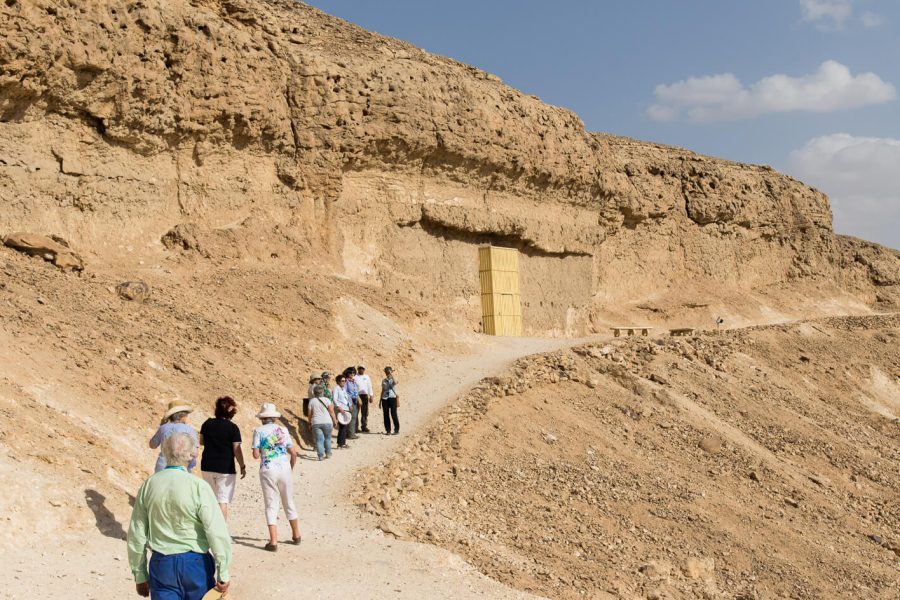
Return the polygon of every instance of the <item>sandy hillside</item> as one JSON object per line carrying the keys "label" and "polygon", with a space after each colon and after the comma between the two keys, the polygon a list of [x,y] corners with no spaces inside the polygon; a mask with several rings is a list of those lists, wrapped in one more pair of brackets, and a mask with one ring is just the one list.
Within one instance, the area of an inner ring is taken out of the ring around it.
{"label": "sandy hillside", "polygon": [[[216,395],[229,393],[241,402],[237,422],[248,432],[259,402],[275,402],[298,441],[304,430],[297,410],[310,371],[365,362],[373,375],[390,363],[429,401],[410,413],[419,428],[458,395],[478,405],[442,416],[425,445],[397,440],[343,463],[331,482],[321,472],[310,480],[333,492],[308,505],[332,534],[373,553],[362,572],[380,592],[419,597],[433,585],[463,595],[619,596],[842,597],[896,598],[897,378],[896,317],[879,316],[900,308],[900,252],[834,233],[826,195],[765,165],[748,165],[586,129],[577,115],[506,86],[499,77],[346,23],[295,0],[8,0],[0,4],[0,427],[0,563],[14,565],[15,597],[58,597],[60,590],[103,600],[131,592],[120,548],[130,499],[154,463],[146,444],[168,399],[180,398],[205,409],[191,418],[198,427]],[[526,342],[488,340],[482,334],[477,248],[485,243],[518,249]],[[683,341],[666,337],[560,350],[580,336],[608,335],[611,323],[708,328],[721,316],[728,328],[777,323],[785,325]],[[245,581],[265,587],[253,521],[239,520]],[[403,448],[407,464],[393,465],[362,494],[357,472]],[[383,571],[401,570],[423,552],[415,585],[396,593]],[[561,353],[525,361],[503,376],[510,360],[550,349]],[[372,529],[378,524],[427,544],[396,541]],[[710,435],[723,445],[701,454],[696,445]],[[467,391],[482,376],[497,380]]]}
{"label": "sandy hillside", "polygon": [[[334,371],[360,361],[368,363],[376,376],[381,365],[415,368],[419,357],[436,351],[427,334],[440,331],[440,351],[453,355],[471,347],[473,334],[438,324],[425,307],[396,299],[387,304],[375,290],[308,268],[235,262],[218,264],[175,253],[142,256],[142,262],[81,274],[63,273],[40,258],[28,258],[5,248],[0,253],[0,341],[5,349],[0,358],[0,448],[1,509],[9,516],[7,531],[35,539],[58,530],[91,531],[96,523],[88,499],[103,496],[108,507],[120,512],[148,472],[154,453],[145,446],[170,398],[181,398],[202,410],[191,422],[198,428],[218,394],[230,394],[241,402],[238,422],[247,425],[261,402],[273,402],[285,409],[295,432],[309,372],[326,368]],[[147,284],[148,296],[130,300],[119,295],[117,285],[136,278]],[[14,535],[0,540],[0,546],[18,544]]]}
{"label": "sandy hillside", "polygon": [[900,561],[900,318],[888,316],[820,320],[679,338],[636,339],[588,345],[519,361],[511,371],[488,379],[447,409],[428,432],[414,438],[394,460],[369,473],[367,488],[358,501],[367,513],[399,534],[456,551],[489,575],[520,589],[556,598],[898,598]]}

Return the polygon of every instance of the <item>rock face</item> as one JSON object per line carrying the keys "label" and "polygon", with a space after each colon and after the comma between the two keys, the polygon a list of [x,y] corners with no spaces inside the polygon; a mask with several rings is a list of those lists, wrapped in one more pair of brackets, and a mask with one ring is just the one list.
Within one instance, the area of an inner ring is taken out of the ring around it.
{"label": "rock face", "polygon": [[574,334],[597,327],[649,298],[662,299],[673,284],[693,283],[691,303],[804,281],[831,298],[851,293],[855,302],[895,301],[898,254],[835,237],[825,195],[768,168],[731,163],[676,149],[586,131],[576,115],[511,89],[493,75],[368,32],[294,1],[204,0],[76,2],[10,0],[0,8],[0,207],[0,230],[21,228],[63,235],[102,259],[113,247],[130,244],[156,247],[167,232],[189,230],[193,241],[227,237],[228,257],[266,258],[271,244],[305,262],[325,263],[341,275],[404,296],[451,308],[469,325],[479,321],[476,244],[510,245],[522,250],[522,288],[526,329],[536,333]]}

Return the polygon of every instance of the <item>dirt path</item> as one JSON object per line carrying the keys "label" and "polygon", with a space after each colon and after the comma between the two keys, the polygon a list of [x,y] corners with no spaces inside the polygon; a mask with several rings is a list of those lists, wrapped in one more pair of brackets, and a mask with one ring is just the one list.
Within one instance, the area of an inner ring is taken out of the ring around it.
{"label": "dirt path", "polygon": [[[295,487],[304,538],[301,548],[283,544],[275,557],[261,549],[264,538],[263,505],[257,485],[255,465],[242,486],[233,508],[235,517],[230,524],[237,543],[235,549],[235,589],[239,598],[247,589],[264,589],[271,593],[305,590],[319,597],[367,598],[384,597],[415,598],[432,597],[453,598],[477,595],[493,598],[521,598],[526,596],[483,576],[457,556],[432,546],[398,540],[363,526],[353,505],[355,476],[362,468],[376,463],[404,442],[402,436],[383,436],[379,411],[369,425],[373,432],[354,442],[349,450],[336,452],[330,461],[317,462],[313,453],[305,453],[296,470]],[[401,409],[401,432],[406,433],[419,429],[449,401],[484,377],[500,371],[518,357],[570,345],[572,340],[530,339],[494,339],[475,355],[451,360],[434,360],[435,369],[399,386],[405,401]],[[280,529],[281,538],[288,538],[289,532],[285,522]]]}
{"label": "dirt path", "polygon": [[[356,599],[383,598],[463,597],[518,598],[528,597],[484,576],[459,557],[437,547],[398,540],[363,525],[353,501],[357,472],[383,459],[402,444],[405,436],[382,436],[380,411],[374,412],[370,425],[373,433],[364,435],[347,450],[336,450],[332,459],[318,463],[313,452],[305,451],[295,471],[295,496],[305,541],[299,547],[283,544],[275,555],[263,550],[265,527],[256,460],[248,459],[248,477],[239,484],[229,523],[234,539],[233,598],[248,598],[258,593],[295,595],[312,593],[312,597]],[[74,597],[101,600],[136,597],[130,576],[121,529],[103,534],[93,528],[91,534],[76,542],[67,541],[46,547],[25,547],[5,559],[8,584],[1,595],[12,599],[38,597],[50,600]],[[432,356],[433,370],[419,374],[397,373],[404,401],[400,413],[402,432],[406,434],[421,429],[445,404],[484,377],[501,372],[518,357],[573,345],[577,340],[488,338],[475,353],[459,357]],[[289,538],[289,529],[281,514],[279,523],[281,540]],[[116,514],[119,523],[126,527],[129,515]]]}

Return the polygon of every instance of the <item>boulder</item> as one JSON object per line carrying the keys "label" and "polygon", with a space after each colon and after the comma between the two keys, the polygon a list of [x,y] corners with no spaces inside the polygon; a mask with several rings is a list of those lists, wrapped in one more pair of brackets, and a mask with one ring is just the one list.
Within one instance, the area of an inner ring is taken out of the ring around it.
{"label": "boulder", "polygon": [[378,526],[384,533],[401,540],[405,540],[409,539],[409,534],[402,527],[395,523],[386,521],[379,524]]}
{"label": "boulder", "polygon": [[686,561],[683,570],[685,575],[689,578],[695,580],[709,580],[713,579],[714,569],[714,560],[707,558],[689,557]]}
{"label": "boulder", "polygon": [[716,454],[721,448],[723,444],[723,440],[716,436],[708,436],[701,440],[698,445],[700,449],[710,454]]}
{"label": "boulder", "polygon": [[116,290],[119,296],[125,300],[143,302],[150,294],[150,286],[146,283],[142,281],[129,281],[118,284]]}
{"label": "boulder", "polygon": [[3,241],[5,246],[32,256],[39,256],[63,270],[80,271],[84,269],[84,262],[78,255],[69,248],[65,240],[56,236],[52,237],[36,234],[19,232],[7,235]]}

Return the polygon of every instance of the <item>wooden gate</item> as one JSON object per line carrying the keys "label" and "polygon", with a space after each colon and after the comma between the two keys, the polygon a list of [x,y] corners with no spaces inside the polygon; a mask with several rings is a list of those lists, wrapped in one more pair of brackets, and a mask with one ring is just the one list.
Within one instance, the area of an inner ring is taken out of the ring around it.
{"label": "wooden gate", "polygon": [[518,264],[518,253],[517,249],[488,246],[479,247],[480,281],[483,327],[484,333],[491,335],[506,336],[522,336],[522,319]]}

